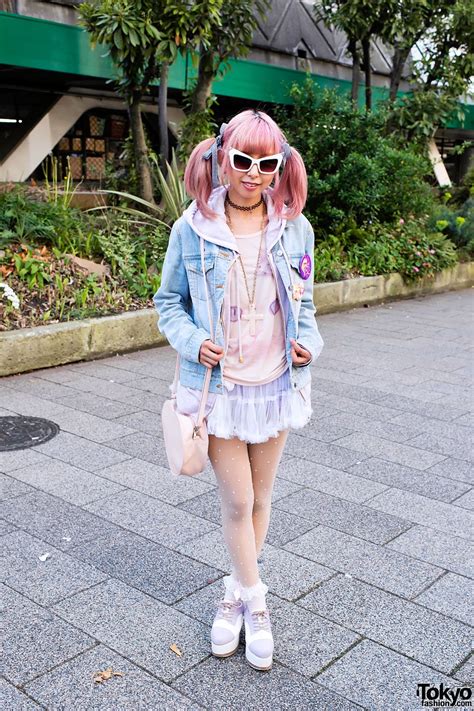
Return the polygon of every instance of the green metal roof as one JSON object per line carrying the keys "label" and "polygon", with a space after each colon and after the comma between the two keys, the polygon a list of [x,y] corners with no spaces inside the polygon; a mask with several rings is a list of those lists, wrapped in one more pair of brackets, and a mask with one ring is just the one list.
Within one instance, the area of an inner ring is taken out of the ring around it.
{"label": "green metal roof", "polygon": [[[92,50],[87,32],[79,27],[15,14],[0,12],[0,64],[105,79],[114,78],[114,68],[105,48],[99,46]],[[214,82],[213,91],[217,95],[275,103],[291,103],[288,94],[289,86],[294,82],[304,82],[305,72],[244,60],[231,60],[230,69],[223,78]],[[189,61],[187,71],[185,59],[181,55],[170,68],[169,85],[175,89],[185,89],[195,70]],[[319,87],[335,87],[344,92],[350,91],[350,82],[313,74],[315,84]],[[474,105],[465,105],[465,120],[463,125],[456,120],[450,122],[447,126],[474,130]],[[387,88],[373,87],[374,103],[387,95]],[[362,104],[364,87],[362,83],[360,90],[360,100]]]}

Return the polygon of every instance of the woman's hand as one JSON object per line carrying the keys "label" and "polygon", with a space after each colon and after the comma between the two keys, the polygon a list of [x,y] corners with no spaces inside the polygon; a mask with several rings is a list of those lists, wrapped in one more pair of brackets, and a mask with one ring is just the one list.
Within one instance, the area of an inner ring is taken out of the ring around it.
{"label": "woman's hand", "polygon": [[216,366],[224,355],[224,351],[223,347],[215,344],[209,339],[204,341],[201,345],[199,353],[199,362],[209,368]]}
{"label": "woman's hand", "polygon": [[298,344],[295,339],[289,339],[292,345],[291,352],[292,361],[293,365],[298,366],[304,365],[310,361],[312,356],[310,352]]}

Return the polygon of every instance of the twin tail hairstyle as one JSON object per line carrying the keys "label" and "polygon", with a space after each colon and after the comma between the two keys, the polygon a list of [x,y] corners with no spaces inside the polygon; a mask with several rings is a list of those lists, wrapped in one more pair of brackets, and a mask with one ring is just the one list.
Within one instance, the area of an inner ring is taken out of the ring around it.
{"label": "twin tail hairstyle", "polygon": [[[266,113],[249,109],[241,112],[232,118],[228,124],[223,124],[218,138],[208,138],[200,142],[192,151],[185,170],[184,179],[187,193],[196,200],[198,208],[204,216],[211,219],[217,217],[217,213],[211,209],[208,203],[215,181],[213,177],[213,166],[217,155],[222,177],[231,169],[228,154],[229,148],[234,148],[243,152],[260,156],[271,155],[282,152],[285,156],[281,173],[274,176],[272,197],[276,213],[280,216],[286,205],[285,218],[294,220],[301,212],[307,199],[307,173],[301,156],[295,148],[288,146],[285,136],[274,120]],[[213,151],[212,161],[208,159]]]}

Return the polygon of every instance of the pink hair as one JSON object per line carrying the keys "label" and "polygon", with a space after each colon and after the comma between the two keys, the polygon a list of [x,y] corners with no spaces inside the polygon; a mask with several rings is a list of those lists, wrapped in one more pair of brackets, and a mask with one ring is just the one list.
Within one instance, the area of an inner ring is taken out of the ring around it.
{"label": "pink hair", "polygon": [[[232,147],[247,153],[262,156],[275,154],[283,151],[282,145],[286,139],[280,128],[269,115],[261,111],[245,110],[232,118],[226,127],[222,138],[221,155],[221,169],[223,173],[230,169],[228,150]],[[275,175],[272,196],[276,213],[281,215],[286,204],[287,210],[284,216],[292,220],[301,213],[307,199],[307,176],[304,164],[300,154],[295,148],[291,148],[291,153],[281,173]],[[213,143],[214,139],[208,138],[198,144],[191,154],[184,175],[186,192],[196,199],[199,210],[208,218],[213,218],[218,215],[207,205],[212,191],[212,161],[203,159],[203,155]]]}

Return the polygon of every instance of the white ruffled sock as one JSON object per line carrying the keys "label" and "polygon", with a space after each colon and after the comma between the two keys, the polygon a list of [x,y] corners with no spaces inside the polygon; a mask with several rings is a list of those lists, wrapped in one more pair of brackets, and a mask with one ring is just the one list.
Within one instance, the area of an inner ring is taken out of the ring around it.
{"label": "white ruffled sock", "polygon": [[233,571],[231,574],[223,578],[225,590],[224,600],[234,602],[240,600],[240,587],[239,582]]}
{"label": "white ruffled sock", "polygon": [[248,587],[241,586],[240,591],[241,599],[246,603],[247,609],[251,612],[267,609],[265,596],[268,591],[268,586],[259,579],[259,581],[255,585]]}

